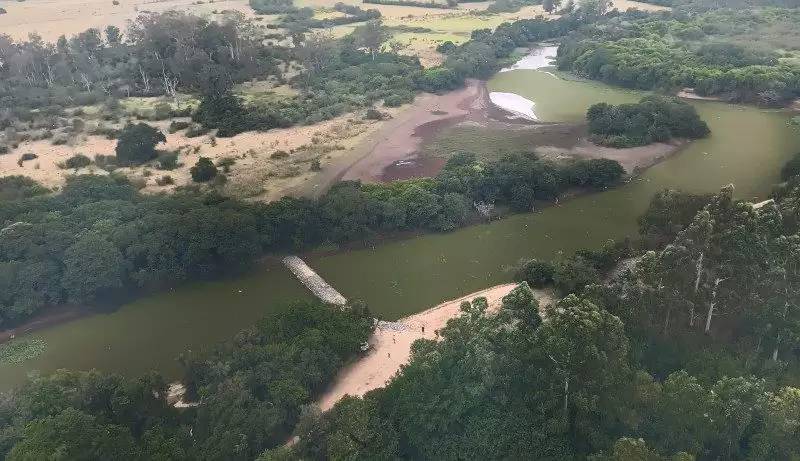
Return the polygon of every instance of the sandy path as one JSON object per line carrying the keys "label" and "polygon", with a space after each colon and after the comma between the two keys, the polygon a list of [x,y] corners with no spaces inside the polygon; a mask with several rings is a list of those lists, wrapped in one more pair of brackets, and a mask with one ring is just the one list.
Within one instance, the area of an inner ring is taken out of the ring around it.
{"label": "sandy path", "polygon": [[489,304],[489,312],[497,311],[503,299],[517,284],[509,283],[482,290],[454,300],[447,301],[430,309],[402,319],[397,322],[379,324],[369,341],[373,348],[366,356],[342,370],[332,386],[319,400],[319,406],[325,412],[346,395],[361,396],[371,390],[385,386],[401,367],[408,362],[412,343],[421,338],[434,339],[437,331],[445,326],[448,320],[459,315],[461,302],[471,301],[479,297],[486,297]]}

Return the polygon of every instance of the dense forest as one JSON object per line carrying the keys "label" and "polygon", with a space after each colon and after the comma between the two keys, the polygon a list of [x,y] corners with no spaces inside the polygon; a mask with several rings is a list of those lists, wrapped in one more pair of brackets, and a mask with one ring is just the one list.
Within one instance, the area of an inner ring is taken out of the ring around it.
{"label": "dense forest", "polygon": [[602,145],[621,148],[645,145],[655,142],[668,142],[674,138],[695,139],[707,136],[710,132],[706,123],[701,120],[694,107],[676,98],[669,98],[657,96],[649,96],[634,104],[623,104],[615,106],[604,103],[595,104],[588,109],[586,118],[591,141]]}
{"label": "dense forest", "polygon": [[574,32],[562,41],[558,55],[558,67],[583,76],[626,87],[670,91],[690,86],[702,96],[716,96],[728,101],[749,102],[767,105],[781,105],[800,96],[800,67],[793,63],[792,54],[800,45],[796,27],[800,19],[800,9],[719,9],[693,14],[679,12],[656,15],[609,15],[603,20]]}
{"label": "dense forest", "polygon": [[170,195],[141,195],[123,176],[71,176],[60,193],[52,195],[29,179],[14,176],[1,181],[0,192],[10,199],[0,202],[0,325],[24,320],[45,306],[67,303],[88,304],[111,302],[141,290],[157,289],[191,279],[202,279],[242,271],[267,252],[304,249],[328,242],[365,241],[377,235],[400,231],[449,231],[481,218],[476,203],[517,211],[531,211],[537,201],[552,201],[570,189],[600,189],[617,184],[625,173],[616,161],[598,159],[555,163],[529,155],[511,155],[488,165],[469,156],[455,156],[437,177],[382,184],[339,183],[317,201],[287,197],[272,203],[246,203],[189,188]]}

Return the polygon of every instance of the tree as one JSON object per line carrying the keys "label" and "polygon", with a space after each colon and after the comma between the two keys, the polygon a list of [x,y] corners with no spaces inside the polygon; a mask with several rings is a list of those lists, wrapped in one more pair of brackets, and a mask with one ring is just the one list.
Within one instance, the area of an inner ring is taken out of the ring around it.
{"label": "tree", "polygon": [[190,168],[190,173],[194,182],[207,182],[214,178],[218,173],[218,169],[208,157],[200,157],[195,165]]}
{"label": "tree", "polygon": [[7,459],[11,461],[23,461],[41,459],[97,460],[102,459],[134,460],[139,459],[139,453],[129,432],[124,428],[114,425],[103,424],[94,417],[72,408],[68,408],[58,414],[33,421],[26,426],[22,438],[10,452]]}
{"label": "tree", "polygon": [[800,412],[800,389],[792,387],[785,387],[770,395],[764,425],[759,432],[753,438],[753,447],[749,458],[758,461],[790,461],[800,450],[800,422],[797,417]]}
{"label": "tree", "polygon": [[123,36],[119,27],[112,25],[108,25],[105,30],[106,41],[111,45],[118,45],[122,43]]}
{"label": "tree", "polygon": [[553,283],[556,269],[552,263],[532,259],[523,263],[515,275],[515,281],[525,281],[533,287],[538,288],[542,288]]}
{"label": "tree", "polygon": [[522,282],[507,295],[502,298],[502,307],[513,314],[515,318],[522,320],[531,331],[535,330],[542,322],[539,310],[539,304],[533,292],[526,282]]}
{"label": "tree", "polygon": [[123,285],[126,274],[126,262],[122,254],[114,245],[101,235],[95,233],[91,233],[82,237],[64,251],[64,270],[62,283],[69,297],[76,302],[87,301],[93,301],[100,295],[121,288]]}
{"label": "tree", "polygon": [[329,31],[315,32],[307,35],[297,51],[298,56],[302,64],[307,70],[306,74],[309,79],[324,69],[334,61],[335,55],[336,41]]}
{"label": "tree", "polygon": [[164,134],[159,130],[144,123],[127,124],[119,134],[116,149],[116,154],[119,164],[126,165],[136,165],[141,164],[156,158],[157,154],[155,149],[156,145],[166,141]]}
{"label": "tree", "polygon": [[628,342],[621,320],[584,299],[571,294],[555,305],[548,308],[544,316],[547,320],[536,332],[535,349],[540,355],[540,363],[547,368],[546,374],[562,398],[560,423],[573,438],[591,446],[602,446],[605,436],[604,424],[612,424],[615,417],[620,417],[625,406],[614,398],[630,380],[631,376],[627,358]]}
{"label": "tree", "polygon": [[382,44],[391,36],[380,19],[375,19],[367,22],[363,25],[357,27],[353,33],[355,37],[357,45],[366,49],[370,54],[374,61],[376,54],[380,51]]}
{"label": "tree", "polygon": [[299,429],[301,441],[296,453],[304,458],[315,459],[356,459],[391,460],[398,459],[399,439],[391,421],[381,415],[375,399],[346,396],[341,400],[325,415],[312,414],[301,418]]}

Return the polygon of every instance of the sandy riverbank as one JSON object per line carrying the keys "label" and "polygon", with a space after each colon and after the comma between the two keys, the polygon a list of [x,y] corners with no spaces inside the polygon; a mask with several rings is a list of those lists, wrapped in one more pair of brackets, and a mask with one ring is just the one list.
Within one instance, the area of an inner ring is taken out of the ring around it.
{"label": "sandy riverbank", "polygon": [[[379,324],[370,340],[373,349],[364,357],[346,367],[341,371],[331,387],[323,394],[318,403],[323,412],[329,409],[345,395],[361,396],[371,390],[385,386],[404,364],[409,360],[412,343],[418,339],[436,339],[436,331],[444,327],[450,319],[459,316],[461,302],[471,301],[479,297],[485,297],[489,305],[489,312],[496,312],[505,296],[515,287],[516,283],[509,283],[482,290],[457,299],[447,301],[427,310],[402,319],[397,322]],[[540,304],[549,304],[553,299],[542,290],[536,290]]]}

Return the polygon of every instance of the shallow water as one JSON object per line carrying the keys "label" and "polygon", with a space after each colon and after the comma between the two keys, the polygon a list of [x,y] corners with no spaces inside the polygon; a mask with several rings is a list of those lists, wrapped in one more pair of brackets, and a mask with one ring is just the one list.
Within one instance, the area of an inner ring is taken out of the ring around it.
{"label": "shallow water", "polygon": [[[393,320],[457,296],[509,280],[512,275],[507,269],[522,257],[554,258],[583,247],[593,247],[610,238],[619,238],[636,233],[636,218],[644,211],[653,193],[668,186],[695,192],[714,192],[727,183],[735,183],[738,197],[752,199],[764,196],[776,180],[781,164],[800,148],[800,138],[787,125],[789,113],[708,102],[692,102],[713,131],[710,137],[693,143],[623,187],[566,201],[558,206],[444,234],[436,234],[383,244],[374,248],[308,258],[309,264],[346,297],[364,299],[377,316]],[[284,301],[310,296],[282,267],[269,263],[251,275],[233,280],[192,284],[133,302],[110,314],[102,314],[53,327],[33,335],[46,341],[49,347],[41,357],[20,365],[0,365],[0,390],[21,382],[30,370],[52,371],[58,368],[99,369],[135,375],[154,368],[174,379],[179,371],[175,357],[188,348],[197,348],[229,337],[268,312],[282,308]],[[540,71],[518,70],[499,74],[489,83],[491,90],[518,94],[536,103],[537,114],[543,121],[580,121],[589,105],[603,100],[612,103],[635,101],[642,94],[597,84],[561,79]]]}

